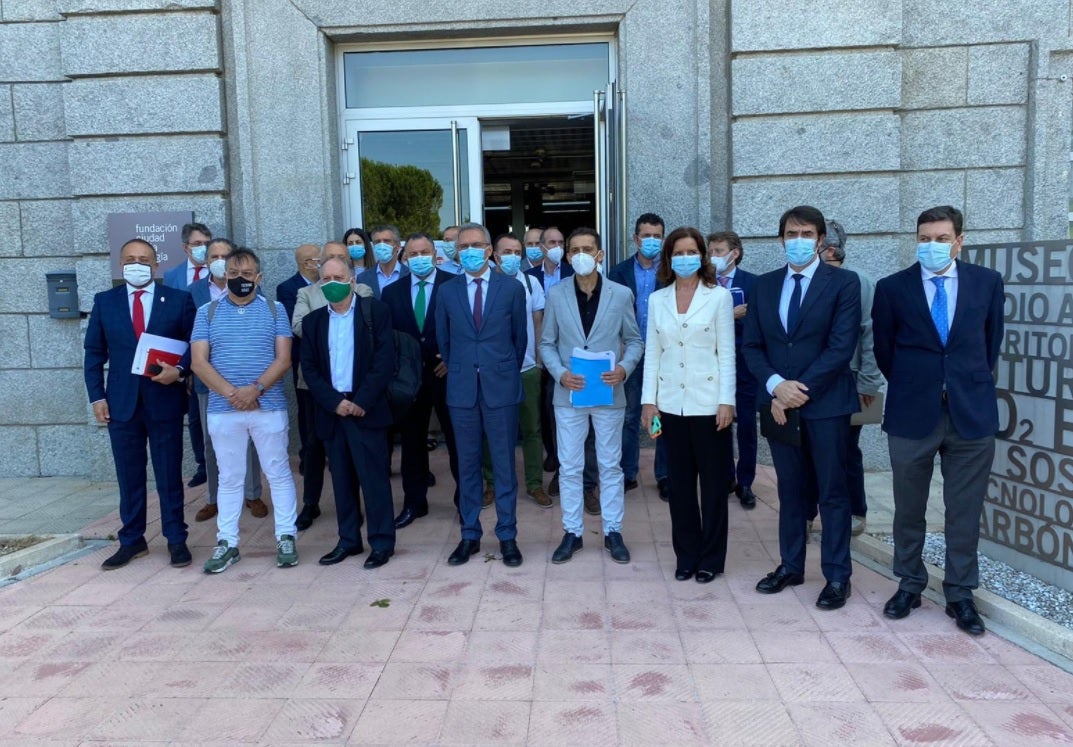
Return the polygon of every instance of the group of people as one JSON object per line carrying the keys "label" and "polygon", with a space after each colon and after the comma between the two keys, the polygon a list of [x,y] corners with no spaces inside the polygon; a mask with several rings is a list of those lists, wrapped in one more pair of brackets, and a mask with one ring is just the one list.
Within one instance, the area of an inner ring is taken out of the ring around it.
{"label": "group of people", "polygon": [[[689,226],[667,232],[660,216],[646,212],[634,223],[634,255],[604,273],[604,246],[596,230],[544,228],[495,238],[479,223],[450,227],[439,240],[423,232],[402,237],[394,225],[349,229],[341,242],[297,247],[297,272],[265,299],[259,257],[193,223],[182,230],[188,261],[157,286],[155,249],[138,238],[121,248],[124,284],[96,296],[86,336],[86,384],[97,421],[108,425],[120,488],[120,547],[102,566],[115,569],[146,553],[146,443],[152,459],[171,564],[189,566],[181,473],[183,412],[200,413],[209,495],[196,520],[217,519],[217,544],[203,570],[217,574],[239,560],[239,518],[244,506],[256,516],[268,515],[260,493],[260,470],[270,485],[280,568],[297,564],[296,534],[317,520],[326,461],[336,502],[339,542],[319,562],[327,566],[363,553],[362,524],[370,547],[365,568],[384,566],[395,552],[396,532],[429,514],[429,427],[434,411],[449,454],[461,540],[446,561],[461,566],[482,548],[481,510],[494,505],[499,555],[506,566],[518,567],[516,445],[521,439],[526,495],[546,509],[559,497],[564,535],[549,560],[566,564],[583,546],[584,513],[601,516],[604,547],[614,562],[631,561],[623,530],[625,493],[638,487],[640,430],[655,438],[654,476],[660,497],[669,503],[677,580],[707,583],[726,570],[729,496],[753,509],[758,411],[778,478],[780,563],[755,586],[767,595],[804,582],[806,547],[814,518],[822,520],[820,609],[840,609],[851,595],[850,536],[864,530],[866,510],[858,412],[871,410],[887,381],[885,424],[894,474],[896,592],[883,611],[897,620],[918,606],[928,578],[921,558],[933,457],[942,456],[947,510],[946,611],[970,634],[985,631],[973,601],[979,519],[998,426],[993,373],[1002,336],[1002,282],[997,273],[960,262],[963,216],[949,205],[926,210],[917,221],[917,263],[876,283],[845,267],[845,231],[815,208],[800,205],[782,214],[778,229],[787,264],[759,277],[740,268],[745,250],[733,231],[704,235]],[[389,408],[388,389],[400,363],[406,335],[420,348],[421,382],[403,418]],[[177,366],[161,361],[150,376],[130,372],[138,337],[145,332],[191,342]],[[300,513],[288,453],[288,413],[283,381],[289,369],[296,389],[304,499]],[[396,515],[390,479],[394,443],[400,444],[403,501]]]}

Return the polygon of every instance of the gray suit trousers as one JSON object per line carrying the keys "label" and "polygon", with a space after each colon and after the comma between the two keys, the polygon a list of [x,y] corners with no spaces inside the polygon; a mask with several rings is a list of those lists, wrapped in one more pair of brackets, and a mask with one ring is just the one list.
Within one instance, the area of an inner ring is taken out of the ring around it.
{"label": "gray suit trousers", "polygon": [[893,473],[893,489],[895,508],[893,531],[895,543],[893,569],[900,581],[899,589],[915,593],[921,593],[927,586],[928,576],[921,557],[926,531],[925,515],[936,453],[940,456],[941,471],[944,479],[943,491],[946,547],[944,594],[948,602],[970,600],[979,580],[977,553],[981,514],[995,450],[995,436],[970,440],[962,439],[954,428],[944,403],[944,412],[933,432],[924,439],[911,439],[889,435],[889,450]]}

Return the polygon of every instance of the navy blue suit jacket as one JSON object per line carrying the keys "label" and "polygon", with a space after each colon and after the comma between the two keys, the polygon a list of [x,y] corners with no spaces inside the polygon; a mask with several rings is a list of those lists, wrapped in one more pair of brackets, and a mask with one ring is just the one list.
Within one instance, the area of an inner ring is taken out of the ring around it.
{"label": "navy blue suit jacket", "polygon": [[[356,282],[360,284],[364,284],[371,288],[374,298],[379,300],[381,297],[381,290],[377,274],[379,264],[374,266],[359,273],[356,277]],[[408,277],[410,272],[407,266],[400,262],[396,265],[400,272],[400,276],[392,285],[397,283]]]}
{"label": "navy blue suit jacket", "polygon": [[[540,284],[542,289],[547,290],[544,281],[544,265],[542,261],[541,265],[525,270],[526,274],[536,279]],[[560,267],[560,281],[572,276],[574,273],[572,266],[564,260]]]}
{"label": "navy blue suit jacket", "polygon": [[[354,365],[350,399],[367,413],[354,420],[359,428],[385,429],[393,423],[385,392],[395,370],[395,348],[389,312],[381,302],[373,300],[371,304],[374,347],[370,348],[369,332],[366,324],[360,299],[356,297],[353,315],[354,333]],[[325,306],[311,312],[302,319],[303,340],[301,365],[304,379],[317,406],[314,411],[314,423],[317,436],[326,441],[333,438],[339,416],[334,412],[343,398],[343,392],[335,389],[332,383],[329,343],[329,308]]]}
{"label": "navy blue suit jacket", "polygon": [[447,367],[447,404],[453,407],[472,408],[478,406],[478,388],[484,403],[490,407],[516,406],[524,400],[520,374],[527,346],[526,290],[513,278],[493,270],[487,283],[481,328],[476,328],[468,296],[468,276],[462,275],[440,287],[436,301],[436,332],[441,356]]}
{"label": "navy blue suit jacket", "polygon": [[917,439],[926,437],[934,430],[942,413],[941,400],[945,385],[951,421],[959,435],[966,439],[976,439],[994,435],[999,427],[994,371],[1002,345],[1003,331],[1003,284],[1001,276],[993,270],[957,260],[958,288],[955,311],[950,323],[947,344],[943,347],[931,317],[924,290],[921,268],[918,262],[877,282],[872,311],[875,358],[888,383],[887,401],[882,429],[894,436]]}
{"label": "navy blue suit jacket", "polygon": [[[288,316],[288,320],[292,320],[299,290],[309,284],[301,274],[296,272],[292,277],[279,284],[276,289],[276,298],[284,307]],[[292,341],[291,355],[292,359],[292,370],[297,378],[297,369],[301,359],[301,344],[302,338],[296,335]]]}
{"label": "navy blue suit jacket", "polygon": [[[149,377],[132,374],[131,369],[137,344],[127,294],[127,284],[96,294],[85,337],[84,377],[90,402],[106,399],[111,419],[120,423],[133,419],[139,400],[144,405],[151,420],[181,418],[186,413],[188,397],[185,384],[180,382],[167,386],[151,381]],[[196,312],[191,296],[185,291],[157,285],[146,329],[147,333],[189,342]],[[190,371],[190,353],[189,348],[179,363],[185,371]],[[108,363],[107,381],[104,372],[104,363]]]}
{"label": "navy blue suit jacket", "polygon": [[409,335],[418,341],[421,347],[425,373],[427,374],[439,364],[439,347],[436,334],[436,302],[442,285],[455,279],[459,276],[439,270],[434,270],[431,287],[427,293],[425,322],[423,330],[418,329],[411,299],[411,278],[400,279],[383,290],[381,300],[388,308],[391,314],[392,325],[395,330]]}
{"label": "navy blue suit jacket", "polygon": [[796,380],[808,387],[809,401],[799,410],[803,419],[817,419],[848,415],[859,410],[859,402],[853,376],[849,366],[857,345],[861,318],[860,281],[855,273],[834,268],[817,259],[819,264],[803,299],[795,329],[785,330],[779,315],[779,306],[786,266],[758,277],[749,301],[750,307],[746,316],[742,352],[749,369],[758,381],[757,408],[761,410],[769,407],[772,400],[765,383],[776,373],[789,380]]}

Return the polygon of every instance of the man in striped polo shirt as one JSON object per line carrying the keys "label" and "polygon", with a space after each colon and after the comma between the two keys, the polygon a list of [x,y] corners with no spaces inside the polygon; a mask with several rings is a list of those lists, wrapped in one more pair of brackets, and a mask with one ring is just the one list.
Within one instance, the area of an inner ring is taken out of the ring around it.
{"label": "man in striped polo shirt", "polygon": [[239,519],[241,512],[248,440],[252,437],[262,469],[271,487],[277,545],[277,567],[297,566],[296,531],[296,489],[289,463],[287,402],[280,381],[290,367],[291,331],[288,316],[280,303],[270,302],[255,292],[262,279],[259,258],[250,249],[238,248],[228,256],[226,264],[228,295],[199,308],[191,338],[192,368],[210,390],[207,412],[209,432],[215,447],[219,469],[217,546],[204,568],[207,573],[220,573],[239,560]]}

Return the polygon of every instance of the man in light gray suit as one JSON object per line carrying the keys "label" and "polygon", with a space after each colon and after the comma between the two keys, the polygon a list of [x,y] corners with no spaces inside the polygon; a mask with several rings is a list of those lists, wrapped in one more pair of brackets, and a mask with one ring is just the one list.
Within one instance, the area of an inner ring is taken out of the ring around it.
{"label": "man in light gray suit", "polygon": [[[615,562],[628,563],[631,557],[621,535],[624,506],[624,484],[621,466],[622,432],[626,403],[623,384],[645,352],[634,312],[633,293],[626,287],[604,278],[596,267],[604,260],[598,233],[590,228],[577,228],[568,237],[564,259],[568,260],[575,273],[554,286],[547,295],[540,353],[547,371],[555,383],[554,399],[564,536],[552,557],[552,563],[564,563],[583,547],[582,480],[585,441],[591,424],[595,432],[600,484],[600,505],[586,508],[587,512],[602,514],[604,545]],[[571,359],[575,347],[593,353],[613,351],[616,365],[600,376],[602,383],[612,388],[612,404],[585,407],[572,405],[572,394],[586,389],[585,377],[571,371]]]}

